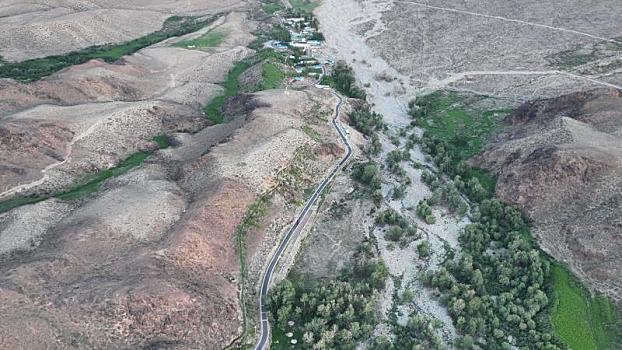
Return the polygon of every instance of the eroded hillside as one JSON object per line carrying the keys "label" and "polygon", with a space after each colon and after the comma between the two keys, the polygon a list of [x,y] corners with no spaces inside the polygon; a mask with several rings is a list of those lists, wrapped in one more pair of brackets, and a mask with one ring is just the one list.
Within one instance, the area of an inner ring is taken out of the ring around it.
{"label": "eroded hillside", "polygon": [[525,210],[534,221],[537,237],[556,259],[570,263],[583,277],[619,300],[620,296],[620,247],[617,240],[620,230],[620,195],[622,167],[622,144],[619,113],[622,106],[622,100],[614,90],[593,90],[525,104],[505,119],[506,125],[503,133],[496,137],[490,147],[474,160],[479,166],[493,170],[499,177],[496,192],[504,201],[517,204]]}
{"label": "eroded hillside", "polygon": [[[254,288],[248,282],[246,261],[251,261],[254,280],[303,197],[305,191],[322,178],[344,151],[328,118],[337,101],[329,92],[305,87],[292,91],[276,89],[241,95],[228,101],[226,123],[216,123],[205,115],[202,107],[226,90],[219,84],[231,79],[230,69],[256,53],[247,47],[255,38],[252,33],[259,23],[248,17],[247,10],[223,14],[202,30],[150,46],[110,64],[97,59],[68,68],[42,80],[26,84],[4,79],[0,88],[2,115],[0,122],[0,179],[1,183],[0,250],[2,262],[0,282],[0,338],[4,347],[19,349],[66,348],[99,348],[134,349],[138,348],[217,349],[227,347],[243,333],[248,311],[242,296]],[[197,3],[190,9],[181,9],[171,3],[148,3],[160,14],[195,12],[202,14],[219,12],[237,2]],[[214,32],[224,33],[217,41],[198,48],[184,43],[202,39]],[[18,14],[32,9],[22,5],[10,7]],[[266,216],[252,217],[252,208],[260,208]],[[68,40],[58,33],[59,43]]]}
{"label": "eroded hillside", "polygon": [[229,10],[244,5],[244,1],[237,0],[199,1],[185,1],[181,4],[174,0],[120,2],[107,0],[89,1],[72,0],[23,2],[11,0],[3,0],[0,4],[0,14],[2,21],[0,29],[0,57],[7,61],[18,61],[65,53],[95,45],[121,43],[156,31],[161,28],[166,19],[172,16],[203,15]]}

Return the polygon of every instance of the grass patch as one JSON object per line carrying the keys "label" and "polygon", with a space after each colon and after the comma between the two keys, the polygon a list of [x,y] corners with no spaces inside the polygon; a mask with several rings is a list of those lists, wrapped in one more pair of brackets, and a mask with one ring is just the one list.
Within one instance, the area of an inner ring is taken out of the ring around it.
{"label": "grass patch", "polygon": [[[464,104],[473,102],[452,93],[436,92],[417,99],[417,104],[420,108],[416,116],[418,124],[433,136],[445,141],[457,144],[460,148],[460,158],[466,160],[479,153],[487,142],[492,133],[496,130],[502,117],[508,114],[509,110],[471,111],[466,109]],[[477,96],[473,99],[486,98],[483,96]]]}
{"label": "grass patch", "polygon": [[227,98],[234,96],[239,92],[240,88],[239,78],[251,65],[247,62],[243,61],[237,63],[229,72],[226,80],[224,84],[225,91],[224,91],[223,95],[217,96],[204,107],[204,112],[208,118],[210,120],[216,124],[224,123],[225,119],[221,109]]}
{"label": "grass patch", "polygon": [[[83,179],[73,188],[69,190],[46,195],[33,195],[16,197],[6,201],[0,202],[0,214],[13,209],[24,205],[33,204],[52,198],[68,201],[81,198],[88,195],[99,191],[101,187],[108,179],[121,175],[142,164],[153,152],[139,152],[131,155],[116,166],[110,169],[103,170],[97,173],[88,176]],[[170,144],[168,137],[161,135],[153,138],[158,145],[159,149],[169,148]]]}
{"label": "grass patch", "polygon": [[282,83],[285,78],[285,74],[283,72],[276,63],[268,62],[263,64],[262,71],[262,80],[263,78],[262,84],[263,90],[274,89],[278,88]]}
{"label": "grass patch", "polygon": [[281,55],[273,50],[263,49],[253,56],[236,63],[229,72],[223,85],[225,89],[223,94],[212,99],[204,108],[204,112],[208,119],[217,124],[223,123],[226,119],[221,110],[227,99],[238,94],[242,87],[239,81],[240,76],[248,69],[257,64],[262,64],[262,82],[249,89],[253,92],[276,88],[280,86],[282,81],[286,75],[279,67],[278,62],[284,60]]}
{"label": "grass patch", "polygon": [[130,156],[114,168],[104,170],[98,173],[91,178],[83,181],[83,184],[69,191],[54,195],[54,197],[63,200],[70,200],[77,199],[92,193],[99,191],[103,183],[110,178],[118,176],[143,163],[151,154],[147,152],[140,152]]}
{"label": "grass patch", "polygon": [[61,55],[57,55],[0,65],[0,78],[10,78],[24,82],[35,81],[70,66],[81,64],[93,59],[102,59],[107,62],[113,62],[126,55],[132,54],[141,49],[172,37],[184,35],[198,30],[213,22],[218,16],[202,19],[195,17],[185,17],[173,16],[166,20],[161,30],[121,44],[109,44],[93,46],[80,50]]}
{"label": "grass patch", "polygon": [[497,179],[494,175],[489,172],[482,169],[474,168],[469,168],[466,174],[465,178],[470,178],[474,177],[478,179],[479,183],[490,193],[494,193],[496,186]]}
{"label": "grass patch", "polygon": [[283,7],[278,3],[264,3],[262,6],[263,10],[267,13],[271,15],[283,9]]}
{"label": "grass patch", "polygon": [[0,203],[0,214],[13,209],[24,205],[33,204],[52,198],[57,198],[63,200],[72,200],[77,199],[98,191],[104,182],[110,178],[120,175],[141,164],[151,153],[141,152],[132,155],[126,159],[117,166],[113,168],[101,171],[82,180],[79,185],[68,191],[55,193],[50,195],[34,195],[17,197]]}
{"label": "grass patch", "polygon": [[154,136],[153,141],[157,143],[159,149],[165,149],[171,146],[170,140],[168,136],[164,135],[159,135],[155,137]]}
{"label": "grass patch", "polygon": [[[597,61],[603,59],[617,56],[622,50],[622,44],[606,41],[602,41],[600,42],[578,45],[574,47],[545,57],[549,65],[558,67],[565,70],[572,70],[580,66],[596,62]],[[612,38],[618,42],[622,42],[622,37]]]}
{"label": "grass patch", "polygon": [[573,349],[590,350],[615,349],[620,342],[619,327],[616,320],[617,312],[612,302],[603,296],[592,297],[582,286],[578,280],[573,276],[567,268],[558,264],[553,264],[551,269],[556,299],[552,316],[552,320],[555,331],[562,340]]}
{"label": "grass patch", "polygon": [[[467,160],[480,153],[489,140],[492,134],[498,130],[501,119],[512,111],[503,109],[481,111],[476,108],[468,108],[487,96],[463,96],[453,93],[436,92],[429,95],[417,98],[416,103],[418,108],[411,108],[411,114],[415,119],[415,123],[425,130],[426,138],[438,139],[446,143],[451,148],[444,150],[451,153],[451,168],[456,169],[460,168],[458,164]],[[476,178],[488,193],[494,193],[497,180],[495,176],[485,170],[469,167],[461,176],[466,179]]]}
{"label": "grass patch", "polygon": [[24,205],[33,204],[40,202],[48,198],[37,196],[21,196],[17,197],[1,202],[0,203],[0,213],[3,213],[13,209]]}
{"label": "grass patch", "polygon": [[312,12],[315,8],[319,6],[319,4],[313,1],[305,0],[290,0],[290,3],[294,9],[299,11],[302,12],[308,12],[306,13]]}
{"label": "grass patch", "polygon": [[195,48],[199,49],[204,48],[211,48],[220,46],[228,36],[229,32],[224,30],[214,29],[197,38],[193,39],[185,40],[174,44],[175,47],[190,48]]}

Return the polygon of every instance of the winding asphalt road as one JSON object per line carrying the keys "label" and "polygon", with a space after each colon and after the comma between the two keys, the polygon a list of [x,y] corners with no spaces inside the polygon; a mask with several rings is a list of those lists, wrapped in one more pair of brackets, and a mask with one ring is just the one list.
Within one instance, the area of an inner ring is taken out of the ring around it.
{"label": "winding asphalt road", "polygon": [[284,254],[290,242],[296,239],[306,222],[304,220],[321,195],[324,190],[334,178],[341,168],[352,156],[352,148],[344,132],[345,129],[339,124],[338,119],[340,115],[340,109],[344,99],[338,94],[333,91],[332,93],[337,97],[339,101],[335,109],[334,117],[332,123],[347,149],[347,153],[328,176],[323,180],[314,193],[308,200],[303,209],[297,217],[295,222],[284,237],[273,256],[271,258],[262,280],[259,298],[260,323],[260,337],[254,348],[256,350],[264,350],[268,348],[268,344],[270,329],[267,304],[267,296],[269,291],[270,283],[277,265],[280,259]]}

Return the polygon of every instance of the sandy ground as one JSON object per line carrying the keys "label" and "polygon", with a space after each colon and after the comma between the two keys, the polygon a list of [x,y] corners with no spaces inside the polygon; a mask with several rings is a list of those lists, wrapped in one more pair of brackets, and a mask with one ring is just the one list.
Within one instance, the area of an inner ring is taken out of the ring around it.
{"label": "sandy ground", "polygon": [[[409,124],[411,119],[407,114],[407,103],[413,97],[405,93],[409,78],[393,68],[367,44],[365,38],[360,36],[353,28],[373,20],[374,13],[380,17],[380,11],[387,10],[387,5],[382,2],[366,3],[366,6],[375,7],[370,18],[354,1],[329,1],[324,2],[316,11],[327,40],[328,51],[326,54],[337,59],[344,59],[354,66],[357,78],[361,85],[367,83],[371,84],[366,90],[374,110],[382,114],[390,129],[390,133]],[[414,311],[423,312],[442,321],[441,335],[448,342],[455,338],[457,333],[447,312],[437,299],[431,297],[431,292],[422,287],[416,278],[418,273],[437,266],[444,252],[442,243],[446,242],[454,249],[458,250],[457,239],[458,232],[468,222],[448,217],[440,219],[433,225],[427,225],[417,218],[413,209],[421,199],[428,197],[430,193],[426,185],[420,181],[420,171],[404,163],[404,167],[412,181],[406,196],[401,201],[388,201],[382,206],[393,208],[425,230],[425,236],[432,245],[434,253],[430,261],[421,261],[418,257],[416,250],[417,241],[402,249],[388,250],[386,241],[382,232],[375,232],[379,240],[382,254],[393,277],[403,276],[401,294],[405,288],[413,289],[416,296],[412,304],[402,307],[406,317]],[[392,305],[392,297],[395,286],[391,281],[387,286],[380,305],[385,318]],[[381,162],[388,152],[396,148],[385,135],[380,135],[384,150],[378,158]],[[425,163],[424,156],[417,147],[411,153],[412,159]],[[384,198],[390,199],[389,193],[395,183],[391,179],[383,188]],[[378,335],[385,332],[388,328],[382,323],[377,330]],[[393,79],[377,79],[378,72]],[[372,30],[381,32],[384,27],[376,25]],[[390,179],[391,175],[385,172],[384,179]],[[353,27],[344,26],[343,22],[351,23]],[[439,218],[441,213],[435,212]]]}
{"label": "sandy ground", "polygon": [[[387,71],[400,82],[401,87],[394,88],[400,94],[406,87],[410,94],[417,90],[449,89],[497,96],[511,100],[524,101],[537,97],[554,97],[564,93],[598,87],[621,87],[622,73],[619,64],[608,70],[600,71],[593,69],[601,60],[569,71],[562,71],[548,61],[548,57],[560,51],[584,47],[582,52],[590,52],[593,45],[600,43],[618,45],[612,38],[622,36],[618,25],[620,13],[612,10],[608,1],[600,1],[588,7],[579,2],[571,4],[542,4],[535,2],[522,3],[519,7],[511,2],[491,0],[475,4],[442,4],[425,2],[388,0],[380,1],[328,1],[317,10],[323,21],[332,48],[340,47],[338,56],[356,64],[362,82],[366,82],[377,73]],[[622,58],[620,50],[602,57],[602,63]],[[369,60],[368,48],[381,57],[394,69],[390,69],[377,59]],[[376,71],[365,73],[365,65]],[[404,75],[395,75],[396,70]]]}
{"label": "sandy ground", "polygon": [[[517,107],[521,102],[599,87],[615,91],[622,89],[622,67],[619,63],[622,53],[617,49],[622,31],[618,25],[621,13],[613,10],[609,1],[597,1],[588,5],[578,1],[542,4],[536,1],[518,2],[490,0],[481,2],[421,1],[382,0],[378,1],[326,0],[316,11],[327,40],[326,56],[345,60],[353,66],[360,85],[369,84],[367,91],[374,109],[383,114],[391,133],[410,122],[405,106],[415,95],[442,89],[468,92],[497,97],[497,102],[506,107]],[[416,290],[417,297],[413,306],[444,321],[443,335],[449,340],[456,335],[446,312],[414,278],[413,272],[435,267],[443,241],[456,249],[458,231],[468,222],[445,216],[435,225],[426,225],[417,220],[409,208],[414,208],[419,200],[430,194],[419,178],[419,171],[406,166],[406,170],[413,183],[403,201],[387,203],[424,228],[436,254],[427,262],[418,261],[413,248],[389,250],[382,250],[393,275],[405,273],[404,284]],[[589,55],[592,62],[569,68],[552,62],[551,57],[564,50],[571,50],[572,55]],[[384,310],[391,308],[392,282],[386,293]],[[395,147],[382,137],[384,155]],[[422,153],[416,149],[410,156],[424,164]],[[385,187],[384,194],[389,194],[390,185]],[[444,214],[436,212],[437,219]]]}

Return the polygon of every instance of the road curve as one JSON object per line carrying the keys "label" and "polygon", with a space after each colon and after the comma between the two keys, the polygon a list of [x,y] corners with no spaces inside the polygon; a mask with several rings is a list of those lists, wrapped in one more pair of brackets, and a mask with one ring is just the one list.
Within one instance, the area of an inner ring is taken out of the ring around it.
{"label": "road curve", "polygon": [[332,171],[321,183],[309,199],[291,227],[279,245],[276,251],[272,256],[262,278],[259,299],[260,323],[260,337],[253,350],[264,350],[268,348],[268,344],[270,329],[267,304],[267,297],[269,290],[269,285],[278,262],[286,250],[290,242],[296,238],[305,224],[304,219],[309,214],[310,210],[320,197],[321,194],[347,161],[351,158],[353,151],[348,139],[338,121],[343,100],[341,96],[333,91],[332,93],[337,97],[339,101],[335,108],[334,116],[332,120],[333,125],[347,149],[347,153]]}

